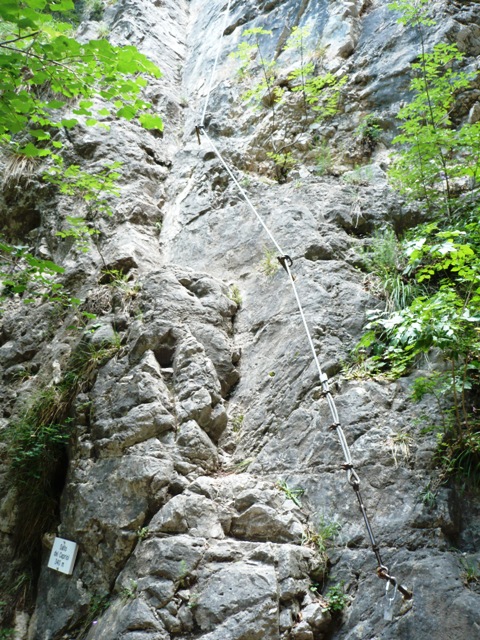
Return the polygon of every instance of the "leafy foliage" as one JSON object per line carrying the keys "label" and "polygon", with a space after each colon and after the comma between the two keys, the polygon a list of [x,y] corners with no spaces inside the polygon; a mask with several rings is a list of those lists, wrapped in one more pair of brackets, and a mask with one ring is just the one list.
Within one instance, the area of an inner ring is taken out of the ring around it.
{"label": "leafy foliage", "polygon": [[[437,458],[447,473],[476,484],[480,479],[480,422],[476,415],[480,389],[480,236],[478,224],[478,181],[480,173],[480,123],[454,126],[452,114],[457,95],[470,86],[474,76],[460,70],[464,57],[454,45],[439,44],[429,53],[423,51],[423,37],[420,61],[412,65],[414,76],[411,83],[414,99],[399,112],[401,134],[394,140],[401,148],[390,175],[393,185],[408,197],[423,204],[426,212],[434,221],[421,224],[408,233],[397,249],[396,268],[409,293],[396,300],[395,309],[370,312],[367,334],[362,337],[358,349],[367,351],[376,371],[394,377],[408,373],[416,362],[434,352],[441,361],[439,370],[416,381],[413,395],[418,399],[429,393],[434,396],[441,415],[441,424],[432,426],[438,433]],[[427,4],[421,0],[415,3],[401,2],[393,5],[403,11],[403,22],[421,29],[431,24]],[[376,267],[378,273],[379,258],[377,254]]]}
{"label": "leafy foliage", "polygon": [[300,84],[293,87],[293,91],[302,91],[304,111],[305,117],[308,117],[308,111],[306,95],[306,85],[307,79],[311,77],[315,70],[315,66],[312,60],[306,59],[307,53],[305,45],[305,41],[308,37],[311,31],[309,27],[303,27],[294,26],[283,50],[288,51],[298,52],[300,56],[300,66],[289,74],[288,79],[295,84],[300,79]]}
{"label": "leafy foliage", "polygon": [[[103,214],[110,214],[109,197],[118,193],[114,182],[119,178],[118,162],[104,167],[96,172],[82,170],[78,165],[65,166],[61,154],[63,146],[63,132],[73,128],[81,122],[88,126],[99,125],[108,130],[107,121],[117,117],[136,121],[145,128],[160,131],[164,128],[162,119],[141,95],[150,78],[160,78],[161,70],[133,46],[115,47],[104,39],[80,43],[73,35],[72,24],[78,21],[73,0],[1,0],[0,12],[0,144],[15,157],[49,162],[43,178],[59,188],[60,193],[82,199],[86,204],[86,214],[67,217],[65,229],[59,232],[60,237],[74,239],[80,250],[86,250],[89,237],[98,233],[93,219]],[[64,271],[60,266],[36,256],[24,246],[13,244],[5,237],[0,245],[3,264],[0,273],[4,287],[3,296],[28,293],[23,299],[28,302],[40,296],[54,301],[71,302],[54,278]],[[84,9],[90,13],[97,8],[91,3]]]}
{"label": "leafy foliage", "polygon": [[316,120],[320,121],[333,116],[337,112],[340,94],[341,89],[347,81],[346,75],[340,78],[329,72],[321,76],[317,76],[307,79],[304,90],[306,101],[311,108],[317,115]]}
{"label": "leafy foliage", "polygon": [[289,79],[292,83],[292,92],[302,92],[305,116],[308,119],[309,107],[316,115],[317,122],[333,116],[337,112],[341,88],[348,81],[346,76],[340,78],[329,72],[317,76],[314,60],[315,52],[306,50],[305,42],[310,34],[310,29],[306,27],[294,27],[284,49],[284,50],[297,52],[300,58],[300,65],[289,74]]}
{"label": "leafy foliage", "polygon": [[320,561],[317,572],[317,577],[324,580],[328,572],[329,561],[328,554],[329,547],[332,547],[342,528],[340,523],[335,520],[326,517],[323,514],[318,520],[315,526],[307,528],[304,532],[302,538],[302,544],[315,548],[319,555]]}
{"label": "leafy foliage", "polygon": [[[160,70],[133,46],[116,47],[104,40],[92,40],[82,44],[71,36],[71,23],[56,20],[52,15],[74,10],[73,0],[59,0],[55,2],[44,0],[3,0],[0,7],[1,30],[0,43],[0,82],[2,89],[0,104],[0,141],[13,146],[27,156],[47,156],[63,146],[57,135],[59,128],[72,129],[82,118],[88,126],[112,115],[130,120],[136,118],[147,128],[163,129],[161,118],[150,113],[151,105],[142,99],[141,92],[147,83],[146,76],[160,77]],[[72,115],[65,116],[64,108],[72,105]],[[99,105],[97,98],[101,98],[113,106]]]}
{"label": "leafy foliage", "polygon": [[276,129],[276,113],[283,103],[287,91],[300,94],[303,106],[302,125],[304,129],[314,120],[321,121],[333,116],[338,110],[341,89],[348,79],[329,73],[319,74],[316,63],[320,52],[308,50],[306,44],[310,34],[310,27],[293,27],[290,35],[283,49],[294,57],[298,57],[299,63],[287,76],[288,83],[279,81],[279,65],[277,59],[268,59],[262,50],[262,38],[272,36],[271,31],[258,27],[242,32],[245,38],[230,56],[240,62],[238,74],[242,82],[249,82],[249,87],[242,95],[243,100],[252,104],[257,108],[270,108],[272,135],[268,138],[271,149],[266,153],[273,161],[278,182],[284,182],[289,171],[296,163],[291,151],[285,151],[291,144],[280,147],[273,141],[273,135]]}
{"label": "leafy foliage", "polygon": [[98,229],[95,225],[95,220],[104,215],[112,216],[112,211],[109,201],[110,196],[119,196],[117,181],[120,176],[118,170],[121,166],[121,162],[114,162],[104,166],[98,172],[84,171],[77,165],[71,165],[65,170],[63,160],[58,158],[54,165],[47,170],[44,176],[46,181],[56,185],[60,193],[84,202],[86,210],[84,216],[66,216],[67,228],[62,231],[58,231],[56,235],[62,238],[73,238],[78,248],[85,253],[89,247],[88,238],[99,233]]}
{"label": "leafy foliage", "polygon": [[368,114],[363,117],[355,131],[355,136],[364,152],[370,154],[375,148],[382,134],[382,130],[377,120],[373,114]]}
{"label": "leafy foliage", "polygon": [[431,4],[430,0],[399,0],[388,5],[391,10],[398,11],[402,14],[398,19],[399,24],[408,25],[413,27],[417,27],[421,26],[426,27],[435,25],[435,21],[430,17],[431,13]]}
{"label": "leafy foliage", "polygon": [[[248,39],[240,42],[236,50],[230,54],[230,57],[239,61],[240,65],[237,72],[242,79],[247,76],[257,55],[262,56],[260,46],[259,36],[272,36],[272,31],[258,27],[245,30],[242,35],[243,37]],[[250,36],[256,37],[254,42],[250,42]]]}
{"label": "leafy foliage", "polygon": [[6,260],[9,264],[11,268],[7,273],[4,272],[0,274],[4,278],[3,283],[6,290],[4,295],[11,295],[17,293],[23,293],[27,287],[26,282],[31,279],[48,291],[49,296],[53,296],[58,289],[57,285],[52,281],[51,277],[64,272],[63,268],[50,261],[37,258],[27,252],[26,247],[18,246],[13,246],[0,241],[0,251],[6,255]]}
{"label": "leafy foliage", "polygon": [[[246,91],[242,94],[242,99],[247,102],[252,102],[257,106],[261,106],[263,100],[266,93],[266,101],[271,108],[272,106],[281,99],[282,92],[279,87],[274,87],[275,77],[275,70],[276,64],[274,60],[267,60],[262,52],[260,36],[271,36],[273,32],[259,27],[244,30],[242,36],[248,39],[241,42],[235,51],[230,54],[231,57],[240,61],[240,66],[238,70],[238,74],[241,79],[246,79],[251,73],[255,60],[258,59],[261,72],[261,79],[255,83]],[[253,37],[254,42],[250,41]]]}
{"label": "leafy foliage", "polygon": [[480,144],[480,123],[471,124],[466,123],[456,131],[453,127],[450,114],[457,93],[470,86],[475,75],[455,70],[454,65],[463,61],[463,56],[455,46],[441,43],[435,46],[432,52],[421,55],[421,61],[411,66],[417,75],[411,80],[411,88],[415,93],[414,100],[399,111],[401,134],[395,138],[394,143],[404,145],[404,150],[395,163],[390,173],[393,184],[410,198],[422,200],[430,213],[438,211],[450,217],[454,216],[458,190],[476,182],[480,175],[480,158],[478,151]]}
{"label": "leafy foliage", "polygon": [[341,581],[328,589],[325,595],[327,606],[325,607],[328,611],[339,613],[345,609],[349,602],[349,598],[347,594],[345,594],[344,587],[344,583],[345,582]]}
{"label": "leafy foliage", "polygon": [[447,473],[465,476],[475,482],[480,479],[480,424],[475,414],[480,390],[480,289],[479,285],[480,263],[480,237],[477,223],[470,214],[465,214],[452,225],[435,223],[424,224],[412,231],[403,244],[404,257],[408,260],[402,273],[413,286],[422,286],[423,294],[416,297],[404,307],[392,312],[374,312],[370,314],[369,331],[363,336],[360,346],[369,350],[378,371],[384,371],[393,377],[407,373],[420,357],[426,357],[433,350],[441,354],[446,370],[432,373],[429,378],[422,378],[415,383],[414,396],[418,399],[429,393],[436,398],[442,421],[438,428],[440,434],[438,458]]}
{"label": "leafy foliage", "polygon": [[[419,295],[407,306],[393,313],[375,312],[370,315],[370,327],[379,338],[389,345],[382,355],[382,360],[389,359],[398,366],[397,373],[404,373],[419,355],[427,353],[434,347],[440,349],[446,358],[467,358],[480,347],[477,323],[480,319],[480,292],[476,290],[480,265],[480,238],[474,229],[467,242],[467,236],[457,230],[438,231],[437,223],[433,223],[416,229],[412,235],[413,239],[404,241],[405,256],[409,259],[404,271],[410,279],[425,286],[425,295]],[[369,339],[365,337],[364,341],[365,347]]]}
{"label": "leafy foliage", "polygon": [[288,174],[289,170],[295,166],[297,162],[293,156],[292,152],[281,152],[277,153],[273,152],[267,152],[267,156],[272,159],[275,165],[276,173],[278,182],[281,183],[285,181]]}

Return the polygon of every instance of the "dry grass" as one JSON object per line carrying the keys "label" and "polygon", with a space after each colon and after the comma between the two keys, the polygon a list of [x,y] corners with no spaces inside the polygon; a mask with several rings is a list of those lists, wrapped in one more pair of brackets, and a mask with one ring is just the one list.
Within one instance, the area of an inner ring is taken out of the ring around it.
{"label": "dry grass", "polygon": [[5,165],[3,176],[3,184],[17,185],[20,184],[27,185],[29,184],[39,165],[39,160],[36,158],[28,157],[24,155],[12,153],[8,155]]}

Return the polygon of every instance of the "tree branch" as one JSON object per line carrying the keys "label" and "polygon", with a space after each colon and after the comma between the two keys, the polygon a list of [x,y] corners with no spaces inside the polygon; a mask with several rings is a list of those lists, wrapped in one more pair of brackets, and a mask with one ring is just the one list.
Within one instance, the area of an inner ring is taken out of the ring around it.
{"label": "tree branch", "polygon": [[[40,33],[40,31],[36,31],[24,36],[19,36],[13,39],[2,42],[0,42],[0,47],[3,47],[6,45],[22,40],[29,38],[33,38],[34,37]],[[5,47],[5,48],[9,48],[7,47]]]}

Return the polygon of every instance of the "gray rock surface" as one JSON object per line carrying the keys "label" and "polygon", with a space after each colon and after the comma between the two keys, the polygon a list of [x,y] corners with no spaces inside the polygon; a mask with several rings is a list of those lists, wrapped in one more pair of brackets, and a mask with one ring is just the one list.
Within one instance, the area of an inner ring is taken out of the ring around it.
{"label": "gray rock surface", "polygon": [[[100,244],[84,255],[54,237],[69,203],[45,193],[36,181],[37,213],[23,221],[56,260],[67,266],[65,281],[97,318],[86,329],[84,339],[100,346],[119,342],[116,354],[103,364],[71,408],[76,433],[71,445],[56,534],[80,544],[73,577],[47,569],[48,549],[44,549],[35,611],[21,640],[101,640],[460,640],[478,637],[480,593],[464,581],[465,562],[478,563],[480,556],[480,507],[477,500],[442,486],[432,504],[423,497],[439,480],[434,464],[435,438],[420,435],[420,415],[436,411],[425,399],[418,407],[409,401],[409,383],[343,378],[339,371],[363,328],[366,310],[380,306],[361,270],[361,250],[375,229],[388,223],[400,231],[419,219],[388,187],[385,171],[398,108],[407,97],[409,63],[418,55],[418,34],[397,24],[385,1],[233,0],[207,110],[207,128],[285,252],[293,259],[293,272],[319,359],[330,378],[337,406],[362,482],[362,492],[385,563],[414,593],[413,602],[395,601],[392,621],[384,621],[385,583],[375,576],[376,565],[355,499],[340,466],[343,460],[285,271],[266,276],[261,266],[269,240],[204,138],[199,147],[193,129],[199,121],[224,20],[225,2],[119,0],[104,11],[112,42],[135,44],[159,64],[165,75],[148,90],[167,122],[163,139],[128,123],[115,123],[108,134],[78,127],[71,134],[69,153],[80,162],[123,161],[121,192],[112,218],[101,222]],[[348,74],[342,110],[328,125],[311,125],[338,150],[331,175],[317,175],[307,138],[288,123],[301,109],[293,94],[277,112],[281,137],[294,142],[303,160],[283,185],[275,182],[264,148],[272,127],[268,112],[242,106],[231,53],[247,27],[264,26],[274,33],[267,46],[287,70],[292,61],[282,49],[288,35],[287,25],[311,26],[311,46],[323,45],[328,69]],[[2,430],[21,411],[33,389],[48,385],[64,370],[80,336],[67,327],[80,321],[78,315],[59,320],[45,303],[26,307],[12,300],[0,323]],[[427,47],[447,35],[466,51],[468,64],[479,54],[478,3],[434,3],[439,25],[427,37]],[[15,497],[0,466],[0,563],[14,576]],[[363,178],[353,170],[360,153],[352,134],[366,113],[374,113],[382,127],[382,139]],[[332,522],[338,530],[325,577],[325,557],[311,535]],[[6,184],[0,202],[0,216],[20,217],[32,195],[12,204],[12,185]],[[327,588],[342,582],[348,598],[343,613],[326,611]],[[102,280],[103,263],[131,277],[122,289]],[[304,489],[300,506],[279,486]],[[81,26],[82,38],[94,35],[99,26],[90,21]],[[398,432],[411,437],[405,449],[394,446]],[[240,289],[241,303],[230,300],[232,284]],[[464,115],[475,118],[476,107],[470,103]],[[97,606],[102,596],[108,596],[109,608]]]}

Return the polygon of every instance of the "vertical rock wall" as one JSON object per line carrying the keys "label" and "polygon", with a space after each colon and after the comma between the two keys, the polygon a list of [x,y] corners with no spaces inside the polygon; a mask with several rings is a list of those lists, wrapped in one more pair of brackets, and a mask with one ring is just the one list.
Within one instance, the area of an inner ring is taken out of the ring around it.
{"label": "vertical rock wall", "polygon": [[[395,603],[392,622],[383,620],[385,583],[375,576],[375,562],[354,497],[340,466],[342,457],[286,274],[281,269],[268,278],[260,268],[268,239],[204,137],[200,146],[195,136],[224,22],[225,1],[119,0],[105,12],[112,42],[134,44],[161,66],[165,76],[148,89],[167,123],[163,138],[121,122],[106,133],[76,129],[69,136],[69,154],[90,166],[108,159],[123,161],[122,191],[112,219],[103,222],[99,248],[83,256],[59,243],[54,234],[68,205],[37,186],[40,219],[32,222],[36,240],[68,267],[66,280],[97,318],[86,338],[109,343],[116,330],[122,345],[74,404],[74,430],[56,534],[80,544],[73,577],[46,569],[49,539],[47,535],[35,611],[27,635],[34,640],[56,640],[83,637],[93,640],[179,640],[465,639],[477,637],[479,594],[464,585],[462,560],[479,561],[478,503],[469,504],[450,487],[440,488],[434,505],[421,498],[438,476],[433,467],[434,438],[419,435],[418,416],[434,409],[409,402],[408,381],[347,380],[338,373],[362,330],[366,310],[379,305],[357,265],[365,237],[384,222],[403,229],[415,216],[388,188],[385,173],[386,150],[393,135],[395,110],[407,98],[408,66],[419,52],[415,33],[397,25],[385,2],[329,2],[322,0],[232,1],[206,116],[207,129],[237,173],[255,206],[293,261],[293,271],[320,361],[333,381],[336,402],[362,481],[362,490],[385,563],[400,580],[414,589],[414,601]],[[282,50],[290,27],[310,25],[312,46],[321,40],[327,68],[349,74],[342,111],[330,122],[305,131],[294,129],[300,106],[293,100],[278,113],[275,137],[294,142],[305,158],[283,185],[274,181],[264,146],[273,129],[267,113],[241,106],[234,62],[228,58],[246,28],[259,25],[272,30],[271,52],[288,71],[291,61]],[[79,336],[48,316],[48,309],[18,307],[13,303],[2,321],[1,346],[5,427],[37,385],[49,384],[56,366],[63,368]],[[336,174],[351,169],[358,154],[353,135],[362,115],[373,111],[382,123],[382,137],[367,181],[359,184],[315,173],[309,137],[324,136],[343,152],[336,157]],[[473,66],[480,50],[477,3],[438,4],[438,28],[428,35],[432,42],[448,37],[457,41]],[[326,579],[323,555],[311,537],[319,522],[334,524],[339,530]],[[327,587],[342,582],[349,599],[346,610],[332,616],[311,584]],[[2,562],[13,568],[11,492],[2,501]],[[130,274],[128,286],[118,291],[101,279],[104,266]],[[305,490],[300,504],[278,488],[280,482]],[[408,433],[408,448],[395,448],[395,434]],[[96,23],[82,25],[82,37],[95,36]],[[12,375],[19,366],[32,372],[26,381]],[[231,300],[231,285],[240,290],[241,302]],[[10,211],[5,187],[1,211]],[[105,595],[110,606],[97,605]]]}

